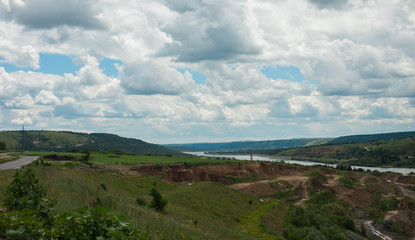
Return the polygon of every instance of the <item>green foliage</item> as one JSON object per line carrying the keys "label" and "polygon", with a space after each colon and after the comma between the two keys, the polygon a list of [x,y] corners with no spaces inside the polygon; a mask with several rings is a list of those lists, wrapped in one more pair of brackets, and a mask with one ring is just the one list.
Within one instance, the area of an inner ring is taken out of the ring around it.
{"label": "green foliage", "polygon": [[150,204],[150,207],[155,209],[156,211],[161,212],[163,211],[168,202],[167,199],[163,198],[161,194],[154,188],[153,188],[150,193],[150,194],[153,198]]}
{"label": "green foliage", "polygon": [[147,235],[132,229],[128,223],[124,222],[121,218],[111,215],[108,209],[99,207],[95,209],[89,209],[85,207],[72,212],[59,215],[55,215],[51,220],[47,221],[32,210],[26,209],[7,213],[4,217],[0,218],[0,237],[5,237],[8,239],[60,239],[64,240],[77,239],[81,240],[100,239],[148,239]]}
{"label": "green foliage", "polygon": [[[66,152],[80,152],[86,149],[109,150],[113,149],[140,154],[144,154],[150,152],[154,155],[162,156],[167,155],[179,156],[184,154],[167,147],[159,145],[147,143],[138,139],[128,138],[121,137],[113,134],[95,133],[90,134],[65,131],[25,131],[25,135],[24,147],[25,151],[43,151]],[[16,150],[21,149],[21,131],[4,131],[0,133],[0,141],[5,143],[9,150]]]}
{"label": "green foliage", "polygon": [[141,198],[137,198],[136,201],[139,206],[146,206],[146,204],[147,204],[145,200]]}
{"label": "green foliage", "polygon": [[[405,133],[402,134],[398,133],[396,138],[381,141],[345,143],[333,143],[316,146],[297,147],[295,148],[271,150],[267,151],[268,150],[252,151],[255,153],[259,153],[283,156],[289,156],[293,159],[300,160],[310,160],[325,163],[336,163],[340,164],[338,167],[344,170],[350,170],[349,165],[372,166],[383,166],[406,167],[415,167],[415,161],[410,160],[415,154],[415,132],[411,132],[406,138],[399,138],[399,137],[404,137]],[[346,162],[342,161],[344,160],[349,160]]]}
{"label": "green foliage", "polygon": [[283,236],[287,239],[291,240],[312,239],[346,239],[341,229],[335,224],[331,222],[329,218],[319,212],[298,206],[292,206],[289,210],[286,216],[283,232]]}
{"label": "green foliage", "polygon": [[6,146],[4,142],[0,141],[0,150],[5,150],[6,148]]}
{"label": "green foliage", "polygon": [[4,200],[4,205],[10,210],[20,210],[26,208],[34,210],[38,210],[45,201],[46,193],[46,189],[40,182],[33,172],[33,169],[29,167],[21,171],[16,171],[14,175],[13,180],[10,185],[6,189]]}
{"label": "green foliage", "polygon": [[343,176],[339,178],[339,181],[345,186],[352,189],[355,187],[356,181],[353,179],[349,177],[345,177]]}
{"label": "green foliage", "polygon": [[81,162],[86,163],[84,164],[89,164],[89,162],[91,159],[91,155],[89,150],[86,150],[86,151],[85,155],[81,157]]}
{"label": "green foliage", "polygon": [[12,181],[5,191],[4,204],[9,210],[4,216],[0,217],[0,239],[4,238],[11,239],[60,239],[64,240],[68,239],[83,239],[87,240],[92,239],[148,239],[148,236],[130,228],[130,225],[121,219],[110,214],[108,209],[100,208],[93,209],[83,208],[63,215],[53,214],[54,200],[46,198],[46,189],[35,175],[32,168],[27,168],[22,171],[16,171]]}
{"label": "green foliage", "polygon": [[336,193],[331,189],[327,189],[329,190],[325,190],[312,195],[309,200],[307,200],[308,203],[322,206],[333,202],[337,200],[337,198]]}
{"label": "green foliage", "polygon": [[391,198],[384,199],[380,198],[376,198],[374,202],[374,207],[384,213],[388,211],[394,210],[398,208],[399,202],[399,200],[395,197],[393,197]]}
{"label": "green foliage", "polygon": [[319,179],[325,183],[327,183],[328,180],[327,177],[320,173],[316,172],[309,172],[311,173],[306,173],[305,176],[307,176],[311,178],[314,178]]}

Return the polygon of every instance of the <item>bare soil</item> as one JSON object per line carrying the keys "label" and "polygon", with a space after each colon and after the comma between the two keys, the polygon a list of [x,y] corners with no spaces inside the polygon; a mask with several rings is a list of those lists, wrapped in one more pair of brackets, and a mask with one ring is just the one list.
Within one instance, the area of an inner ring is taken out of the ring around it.
{"label": "bare soil", "polygon": [[[149,164],[131,166],[115,165],[109,167],[126,174],[136,174],[159,175],[164,176],[167,181],[174,182],[192,182],[209,181],[218,182],[245,193],[257,196],[267,196],[291,190],[295,196],[291,199],[302,205],[312,194],[327,189],[333,189],[339,198],[347,202],[350,206],[350,211],[357,218],[363,219],[369,217],[363,209],[375,208],[375,200],[381,198],[385,199],[396,197],[400,201],[399,208],[389,212],[385,215],[385,220],[396,224],[407,237],[415,237],[415,192],[410,190],[411,186],[415,187],[415,176],[404,176],[397,174],[386,173],[376,176],[365,173],[353,172],[340,172],[334,169],[315,168],[302,166],[273,163],[255,162],[251,163],[188,167],[178,164],[165,167]],[[232,184],[233,177],[255,177],[261,179],[260,181]],[[318,179],[305,176],[308,172],[317,172],[322,174],[327,178],[327,182]],[[352,187],[346,186],[339,180],[342,176],[352,179],[355,183]]]}

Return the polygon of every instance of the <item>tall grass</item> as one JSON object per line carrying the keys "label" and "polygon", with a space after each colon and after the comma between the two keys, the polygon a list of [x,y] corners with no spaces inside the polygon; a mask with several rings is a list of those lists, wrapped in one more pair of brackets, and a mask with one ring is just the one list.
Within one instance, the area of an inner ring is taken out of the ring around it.
{"label": "tall grass", "polygon": [[[173,184],[165,182],[162,178],[153,176],[139,176],[123,175],[106,170],[86,168],[65,168],[57,166],[37,167],[36,173],[43,183],[49,186],[49,196],[56,199],[56,211],[60,213],[67,212],[85,206],[95,207],[102,206],[113,209],[115,214],[124,215],[136,228],[148,232],[152,238],[157,239],[255,239],[250,234],[241,231],[241,221],[260,205],[257,198],[239,192],[217,183],[203,182],[190,185],[184,184]],[[157,213],[148,207],[138,205],[136,201],[138,197],[143,199],[149,203],[151,199],[149,193],[152,188],[156,188],[169,202],[165,214]]]}

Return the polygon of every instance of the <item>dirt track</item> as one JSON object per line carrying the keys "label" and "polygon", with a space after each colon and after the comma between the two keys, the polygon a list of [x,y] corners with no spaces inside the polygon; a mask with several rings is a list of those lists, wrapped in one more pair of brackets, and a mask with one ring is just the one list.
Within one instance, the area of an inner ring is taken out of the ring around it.
{"label": "dirt track", "polygon": [[0,170],[8,170],[19,169],[25,165],[29,164],[39,158],[39,156],[21,156],[20,158],[14,161],[8,162],[1,164],[0,165]]}

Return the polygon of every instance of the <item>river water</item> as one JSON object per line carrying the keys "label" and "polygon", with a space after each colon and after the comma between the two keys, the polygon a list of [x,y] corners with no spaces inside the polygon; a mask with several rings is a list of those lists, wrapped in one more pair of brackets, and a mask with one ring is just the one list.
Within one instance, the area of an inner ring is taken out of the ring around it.
{"label": "river water", "polygon": [[[215,154],[208,154],[204,152],[186,152],[189,154],[200,156],[211,157],[230,158],[234,158],[238,160],[255,160],[264,161],[280,162],[284,162],[290,164],[296,164],[308,166],[319,165],[333,167],[337,164],[328,164],[309,161],[287,160],[272,156],[257,155],[253,155],[251,159],[251,155],[239,155],[233,154],[229,155]],[[356,169],[361,168],[365,170],[369,170],[374,171],[376,170],[380,172],[394,172],[404,174],[408,174],[412,172],[415,172],[415,168],[400,168],[390,167],[386,168],[380,167],[371,167],[357,166],[351,165],[352,169]]]}

